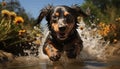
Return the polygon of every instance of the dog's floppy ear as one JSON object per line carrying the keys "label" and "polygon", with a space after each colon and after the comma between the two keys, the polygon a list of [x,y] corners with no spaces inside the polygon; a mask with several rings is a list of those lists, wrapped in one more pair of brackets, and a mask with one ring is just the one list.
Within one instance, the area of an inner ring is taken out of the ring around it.
{"label": "dog's floppy ear", "polygon": [[74,4],[71,8],[77,13],[74,13],[78,16],[86,17],[90,15],[89,13],[91,12],[84,12],[79,6],[75,5]]}
{"label": "dog's floppy ear", "polygon": [[53,7],[52,5],[48,5],[48,6],[42,9],[40,14],[39,15],[37,19],[37,23],[35,24],[39,24],[42,20],[42,19],[48,15],[51,11]]}

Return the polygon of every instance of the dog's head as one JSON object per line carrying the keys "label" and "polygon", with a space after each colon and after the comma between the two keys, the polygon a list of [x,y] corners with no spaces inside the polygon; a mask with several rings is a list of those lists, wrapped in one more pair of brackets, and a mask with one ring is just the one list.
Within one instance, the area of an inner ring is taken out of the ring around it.
{"label": "dog's head", "polygon": [[38,18],[38,22],[36,23],[40,23],[43,18],[46,17],[46,19],[48,23],[47,22],[49,30],[52,32],[52,35],[60,40],[65,40],[67,37],[68,39],[68,37],[72,32],[73,30],[74,32],[77,27],[77,22],[78,24],[77,19],[77,17],[80,16],[86,17],[88,15],[86,14],[82,11],[80,7],[76,6],[69,7],[67,6],[58,6],[52,7],[54,6],[49,6],[47,7],[46,7],[42,9],[40,14]]}

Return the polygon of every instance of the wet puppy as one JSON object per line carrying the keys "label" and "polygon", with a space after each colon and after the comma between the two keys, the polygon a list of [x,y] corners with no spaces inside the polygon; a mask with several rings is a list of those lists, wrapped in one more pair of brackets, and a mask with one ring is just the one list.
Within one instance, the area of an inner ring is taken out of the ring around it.
{"label": "wet puppy", "polygon": [[75,6],[70,7],[62,5],[60,6],[48,6],[42,9],[40,14],[38,18],[38,22],[36,23],[40,23],[43,18],[46,17],[48,27],[49,31],[50,31],[49,36],[46,41],[43,47],[43,52],[48,56],[50,60],[54,61],[58,61],[60,59],[61,55],[62,52],[65,51],[68,58],[77,58],[75,57],[79,54],[83,47],[82,41],[76,29],[77,29],[77,17],[80,16],[86,17],[87,15],[79,8],[81,7]]}

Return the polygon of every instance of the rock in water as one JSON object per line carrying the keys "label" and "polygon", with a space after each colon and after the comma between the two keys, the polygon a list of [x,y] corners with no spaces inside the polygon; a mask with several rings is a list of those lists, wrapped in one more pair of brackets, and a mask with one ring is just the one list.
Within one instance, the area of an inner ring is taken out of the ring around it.
{"label": "rock in water", "polygon": [[10,53],[5,52],[1,50],[0,51],[0,63],[3,63],[8,61],[12,61],[14,58],[14,56]]}

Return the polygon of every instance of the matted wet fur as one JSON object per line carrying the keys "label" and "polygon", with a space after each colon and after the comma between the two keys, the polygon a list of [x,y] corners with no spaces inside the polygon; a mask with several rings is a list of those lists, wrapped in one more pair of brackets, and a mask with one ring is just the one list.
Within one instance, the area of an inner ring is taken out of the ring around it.
{"label": "matted wet fur", "polygon": [[76,6],[69,7],[67,6],[62,5],[58,6],[50,6],[50,5],[42,9],[40,14],[38,18],[37,24],[39,24],[44,17],[46,17],[48,28],[50,32],[50,37],[47,38],[45,43],[43,47],[43,52],[48,56],[50,60],[54,61],[58,61],[60,59],[61,55],[61,53],[63,53],[65,51],[68,58],[77,58],[75,57],[79,54],[83,47],[83,42],[80,37],[76,29],[77,29],[77,17],[80,16],[86,17],[87,15],[82,11],[80,7]]}

